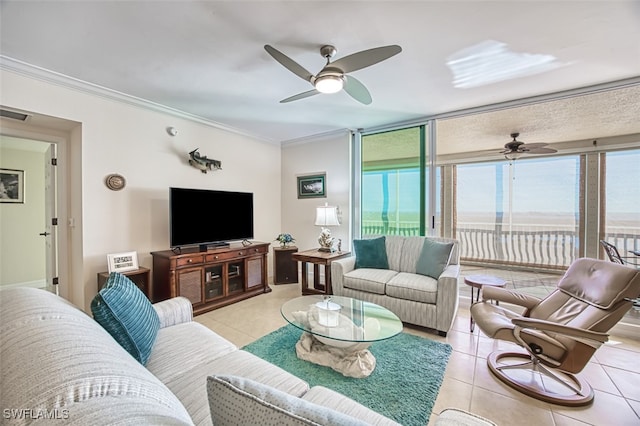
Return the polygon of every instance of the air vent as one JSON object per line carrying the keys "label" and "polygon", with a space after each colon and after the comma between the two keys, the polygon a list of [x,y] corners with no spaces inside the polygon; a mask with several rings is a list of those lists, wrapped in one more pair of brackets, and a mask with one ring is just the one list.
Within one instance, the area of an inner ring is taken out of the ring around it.
{"label": "air vent", "polygon": [[3,109],[0,109],[0,117],[3,117],[21,121],[26,121],[29,116],[29,115],[22,113],[12,111]]}

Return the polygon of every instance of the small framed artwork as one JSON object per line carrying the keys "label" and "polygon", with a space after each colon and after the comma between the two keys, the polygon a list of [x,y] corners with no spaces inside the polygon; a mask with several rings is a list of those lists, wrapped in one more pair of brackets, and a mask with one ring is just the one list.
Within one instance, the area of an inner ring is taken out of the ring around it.
{"label": "small framed artwork", "polygon": [[107,255],[108,265],[108,272],[123,272],[135,270],[139,268],[137,252],[129,252],[109,254]]}
{"label": "small framed artwork", "polygon": [[0,168],[0,202],[5,203],[24,203],[24,170],[17,170]]}
{"label": "small framed artwork", "polygon": [[326,173],[319,173],[319,174],[300,176],[297,177],[297,190],[299,199],[306,198],[319,198],[326,197]]}

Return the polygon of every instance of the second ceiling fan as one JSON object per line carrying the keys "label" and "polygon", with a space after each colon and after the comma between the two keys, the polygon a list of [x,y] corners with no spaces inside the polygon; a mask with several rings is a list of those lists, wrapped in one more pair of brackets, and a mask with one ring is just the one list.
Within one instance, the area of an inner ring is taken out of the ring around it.
{"label": "second ceiling fan", "polygon": [[555,153],[558,151],[550,147],[546,149],[547,143],[525,143],[517,140],[517,138],[520,134],[516,132],[510,134],[513,140],[504,145],[504,150],[499,153],[503,154],[507,160],[514,160],[518,158],[523,154],[542,154]]}
{"label": "second ceiling fan", "polygon": [[315,75],[312,74],[299,64],[278,50],[269,45],[264,45],[265,50],[277,61],[286,68],[301,78],[311,83],[315,88],[281,100],[280,103],[285,103],[309,97],[322,93],[335,93],[343,89],[357,101],[367,105],[372,102],[371,95],[365,86],[356,78],[346,74],[370,66],[387,59],[401,52],[401,47],[397,45],[384,46],[358,52],[344,57],[333,62],[329,61],[338,52],[334,46],[326,45],[321,47],[320,52],[327,62],[323,69]]}

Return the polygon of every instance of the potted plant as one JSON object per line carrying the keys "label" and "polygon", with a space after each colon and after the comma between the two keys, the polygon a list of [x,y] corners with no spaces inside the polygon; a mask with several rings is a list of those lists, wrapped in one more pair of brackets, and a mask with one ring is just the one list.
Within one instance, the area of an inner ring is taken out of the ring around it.
{"label": "potted plant", "polygon": [[275,240],[276,241],[280,242],[280,244],[281,248],[285,248],[289,244],[295,241],[291,234],[285,233],[280,233]]}

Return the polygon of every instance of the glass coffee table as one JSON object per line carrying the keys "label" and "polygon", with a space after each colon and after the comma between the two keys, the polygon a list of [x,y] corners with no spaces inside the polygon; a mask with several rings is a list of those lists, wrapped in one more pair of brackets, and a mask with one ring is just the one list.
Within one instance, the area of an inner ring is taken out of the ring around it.
{"label": "glass coffee table", "polygon": [[296,346],[296,351],[298,358],[334,369],[346,376],[360,378],[369,376],[375,368],[376,360],[368,349],[372,343],[394,337],[402,331],[403,327],[401,320],[393,313],[387,309],[375,304],[351,298],[337,296],[309,295],[289,300],[281,306],[281,314],[292,325],[304,331]]}

